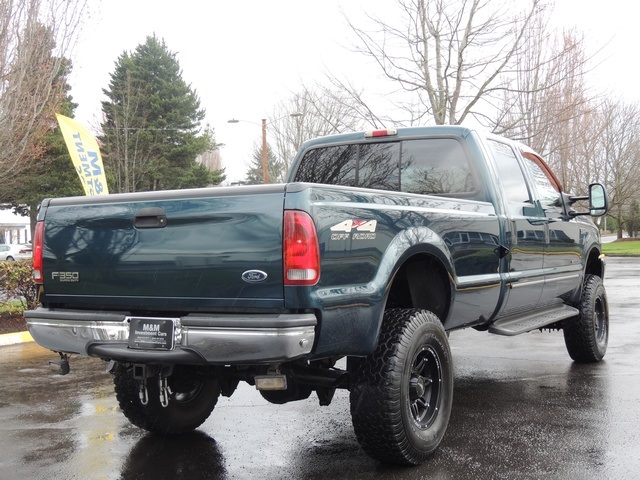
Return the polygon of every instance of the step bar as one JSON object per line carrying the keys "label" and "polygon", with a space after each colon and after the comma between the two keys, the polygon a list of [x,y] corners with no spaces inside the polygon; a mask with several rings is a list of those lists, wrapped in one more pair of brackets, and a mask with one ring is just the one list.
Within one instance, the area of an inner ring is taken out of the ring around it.
{"label": "step bar", "polygon": [[488,327],[489,333],[507,336],[513,336],[539,329],[559,321],[578,315],[579,311],[576,308],[563,304],[558,306],[554,306],[544,309],[508,317],[498,320]]}

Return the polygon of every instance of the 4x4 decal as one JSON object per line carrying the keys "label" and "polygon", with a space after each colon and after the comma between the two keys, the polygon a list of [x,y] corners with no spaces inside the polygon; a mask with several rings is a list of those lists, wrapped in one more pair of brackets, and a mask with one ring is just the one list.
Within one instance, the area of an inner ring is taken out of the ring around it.
{"label": "4x4 decal", "polygon": [[350,219],[339,223],[331,227],[330,230],[338,233],[332,233],[331,240],[345,240],[351,238],[354,240],[372,240],[376,238],[377,220],[366,220]]}

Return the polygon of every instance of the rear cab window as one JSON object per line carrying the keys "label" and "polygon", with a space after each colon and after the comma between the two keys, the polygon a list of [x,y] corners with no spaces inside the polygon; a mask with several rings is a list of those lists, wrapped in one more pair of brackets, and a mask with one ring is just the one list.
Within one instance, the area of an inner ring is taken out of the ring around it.
{"label": "rear cab window", "polygon": [[324,146],[311,149],[305,153],[293,181],[369,188],[418,194],[448,196],[484,200],[477,174],[472,167],[464,148],[456,138],[435,138],[430,138],[399,140],[382,142],[367,142],[346,145]]}

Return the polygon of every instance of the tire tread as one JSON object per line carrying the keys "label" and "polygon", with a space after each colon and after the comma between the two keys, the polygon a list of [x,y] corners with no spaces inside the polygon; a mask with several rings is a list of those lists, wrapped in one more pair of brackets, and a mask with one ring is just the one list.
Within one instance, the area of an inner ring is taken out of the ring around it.
{"label": "tire tread", "polygon": [[[434,447],[427,450],[417,450],[411,443],[406,433],[401,406],[401,390],[404,362],[417,331],[425,324],[430,324],[441,330],[441,334],[444,339],[447,368],[451,371],[451,357],[445,333],[439,320],[433,313],[421,310],[393,309],[386,312],[383,325],[376,350],[363,361],[359,361],[351,391],[351,415],[357,439],[365,451],[371,456],[382,462],[410,465],[420,464],[433,454],[440,442],[442,434]],[[448,421],[452,394],[452,378],[446,394],[448,403],[440,414],[446,415],[445,426]]]}
{"label": "tire tread", "polygon": [[[595,275],[586,275],[579,307],[580,314],[565,321],[563,325],[563,329],[566,348],[571,358],[578,363],[585,363],[598,362],[603,358],[606,351],[608,336],[608,310],[604,286],[601,278]],[[604,301],[606,337],[603,345],[598,343],[593,325],[593,309],[598,296]]]}

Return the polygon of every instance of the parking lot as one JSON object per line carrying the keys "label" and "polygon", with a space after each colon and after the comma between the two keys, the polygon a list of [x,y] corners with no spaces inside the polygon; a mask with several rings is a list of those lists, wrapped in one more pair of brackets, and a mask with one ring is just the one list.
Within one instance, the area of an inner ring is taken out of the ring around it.
{"label": "parking lot", "polygon": [[0,377],[3,383],[0,416],[0,478],[130,479],[137,478],[197,479],[224,478],[258,479],[301,478],[389,479],[532,478],[636,478],[640,469],[640,331],[636,318],[640,303],[640,259],[608,259],[606,285],[610,302],[611,332],[608,352],[602,363],[591,365],[574,364],[566,352],[561,332],[537,332],[514,337],[502,337],[469,330],[452,332],[450,339],[455,365],[454,404],[449,428],[440,449],[432,459],[416,469],[382,465],[363,454],[352,431],[347,392],[338,392],[331,406],[319,407],[315,398],[280,406],[267,404],[252,387],[244,385],[230,398],[221,398],[211,417],[197,432],[177,438],[155,437],[129,425],[116,405],[110,375],[104,372],[105,364],[101,360],[73,357],[69,376],[51,375],[47,363],[56,357],[33,343],[0,347]]}

